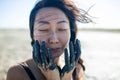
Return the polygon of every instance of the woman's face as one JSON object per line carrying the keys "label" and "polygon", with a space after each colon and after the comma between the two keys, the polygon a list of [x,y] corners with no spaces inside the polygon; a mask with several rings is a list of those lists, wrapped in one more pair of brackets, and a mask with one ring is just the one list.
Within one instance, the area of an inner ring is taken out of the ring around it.
{"label": "woman's face", "polygon": [[54,59],[59,57],[63,52],[66,47],[68,46],[70,38],[70,28],[69,21],[65,14],[60,10],[56,8],[50,7],[48,8],[44,8],[40,9],[36,15],[34,25],[34,40],[38,40],[41,45],[42,40],[43,41],[47,42],[46,43],[47,48],[51,48],[53,57]]}

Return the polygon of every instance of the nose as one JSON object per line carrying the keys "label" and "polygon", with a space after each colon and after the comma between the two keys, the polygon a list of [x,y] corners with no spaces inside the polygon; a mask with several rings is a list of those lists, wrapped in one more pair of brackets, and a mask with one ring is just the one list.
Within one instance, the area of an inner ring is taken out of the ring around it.
{"label": "nose", "polygon": [[52,44],[57,44],[59,42],[58,37],[59,36],[55,33],[51,33],[49,39],[49,43]]}

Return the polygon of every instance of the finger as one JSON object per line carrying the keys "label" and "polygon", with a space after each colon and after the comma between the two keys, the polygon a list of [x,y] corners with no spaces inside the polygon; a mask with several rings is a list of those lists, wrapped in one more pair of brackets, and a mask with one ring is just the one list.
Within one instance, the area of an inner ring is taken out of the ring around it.
{"label": "finger", "polygon": [[65,55],[65,65],[61,71],[61,74],[60,74],[62,78],[64,76],[65,72],[69,72],[70,70],[70,62],[68,56],[68,51],[66,47],[64,51]]}
{"label": "finger", "polygon": [[49,63],[53,63],[54,60],[53,59],[52,52],[50,48],[48,48],[48,61]]}
{"label": "finger", "polygon": [[64,51],[65,55],[65,65],[67,68],[68,69],[69,69],[70,63],[68,55],[68,51],[66,47]]}
{"label": "finger", "polygon": [[49,65],[50,63],[49,69],[52,70],[56,68],[56,65],[53,58],[51,49],[49,47],[48,50],[48,55]]}
{"label": "finger", "polygon": [[41,64],[40,51],[40,46],[38,41],[36,40],[34,44],[33,45],[33,57],[36,62]]}
{"label": "finger", "polygon": [[74,47],[72,42],[71,41],[69,45],[70,53],[70,62],[71,64],[75,62],[75,58]]}
{"label": "finger", "polygon": [[42,55],[41,53],[42,57],[41,55],[42,60],[45,65],[49,65],[48,64],[46,56],[46,52],[47,52],[45,41],[43,41],[42,44]]}
{"label": "finger", "polygon": [[80,57],[81,53],[81,49],[80,42],[77,38],[76,41],[76,56],[75,61],[77,62]]}
{"label": "finger", "polygon": [[36,49],[36,52],[35,52],[39,63],[41,64],[41,60],[40,53],[40,45],[38,40],[37,39],[35,45]]}

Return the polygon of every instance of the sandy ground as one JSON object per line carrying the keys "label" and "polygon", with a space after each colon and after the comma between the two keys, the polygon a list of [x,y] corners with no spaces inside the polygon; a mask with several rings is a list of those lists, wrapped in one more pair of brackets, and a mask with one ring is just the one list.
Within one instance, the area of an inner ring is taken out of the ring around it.
{"label": "sandy ground", "polygon": [[120,33],[113,32],[115,33],[109,32],[97,32],[93,31],[95,32],[87,31],[80,31],[78,35],[78,37],[81,41],[82,49],[82,54],[84,58],[86,67],[86,73],[88,78],[90,78],[87,80],[120,80]]}
{"label": "sandy ground", "polygon": [[[119,80],[120,78],[120,31],[119,33],[113,32],[115,33],[109,32],[105,32],[87,31],[81,31],[78,33],[78,37],[81,41],[82,49],[82,56],[84,60],[84,63],[86,67],[86,71],[85,71],[87,79],[88,80]],[[31,51],[30,42],[29,31],[27,30],[0,30],[0,80],[5,80],[8,69],[11,65],[18,63],[27,59],[31,57]]]}
{"label": "sandy ground", "polygon": [[30,41],[29,32],[26,30],[0,30],[0,80],[5,80],[7,71],[8,71],[8,68],[14,64],[18,63],[25,60],[30,57],[31,57],[31,52]]}

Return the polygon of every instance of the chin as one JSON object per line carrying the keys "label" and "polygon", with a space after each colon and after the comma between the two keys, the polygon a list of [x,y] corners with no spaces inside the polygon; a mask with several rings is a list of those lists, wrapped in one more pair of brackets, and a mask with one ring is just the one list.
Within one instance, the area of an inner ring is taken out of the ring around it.
{"label": "chin", "polygon": [[61,55],[55,55],[53,56],[54,60],[59,58]]}
{"label": "chin", "polygon": [[60,51],[56,51],[58,52],[53,52],[52,54],[54,59],[59,58],[62,54],[62,52]]}

